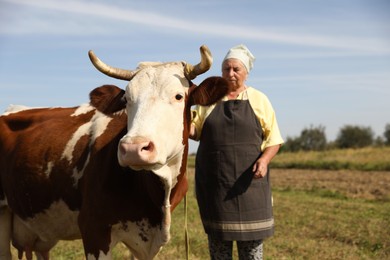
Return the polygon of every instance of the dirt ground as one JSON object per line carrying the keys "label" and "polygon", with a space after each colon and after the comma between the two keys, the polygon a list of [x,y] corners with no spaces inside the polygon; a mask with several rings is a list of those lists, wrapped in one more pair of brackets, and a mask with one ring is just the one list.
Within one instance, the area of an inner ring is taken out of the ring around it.
{"label": "dirt ground", "polygon": [[296,189],[309,190],[314,188],[319,189],[317,188],[340,192],[340,193],[351,198],[360,198],[372,200],[390,200],[390,172],[360,171],[352,171],[342,170],[338,171],[318,170],[285,169],[284,169],[271,169],[271,177],[272,187],[281,189],[290,187]]}

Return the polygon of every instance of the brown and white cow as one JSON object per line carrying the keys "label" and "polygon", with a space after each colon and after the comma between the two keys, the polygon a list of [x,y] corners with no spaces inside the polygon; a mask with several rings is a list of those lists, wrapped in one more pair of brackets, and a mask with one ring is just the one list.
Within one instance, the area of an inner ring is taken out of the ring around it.
{"label": "brown and white cow", "polygon": [[133,71],[118,69],[106,65],[90,52],[91,62],[102,72],[112,77],[129,81],[125,91],[109,84],[95,89],[90,93],[90,103],[76,107],[66,108],[15,109],[4,114],[0,118],[0,259],[10,259],[10,242],[18,249],[20,257],[26,252],[27,259],[31,259],[33,250],[44,258],[48,258],[48,251],[60,240],[70,240],[82,238],[87,259],[111,259],[111,249],[119,242],[123,242],[138,259],[152,259],[169,240],[170,214],[187,192],[186,167],[190,114],[190,107],[195,104],[209,105],[220,99],[227,91],[226,83],[221,77],[210,77],[197,86],[191,82],[196,76],[207,71],[213,62],[208,47],[201,46],[201,62],[195,66],[181,62],[142,65]]}

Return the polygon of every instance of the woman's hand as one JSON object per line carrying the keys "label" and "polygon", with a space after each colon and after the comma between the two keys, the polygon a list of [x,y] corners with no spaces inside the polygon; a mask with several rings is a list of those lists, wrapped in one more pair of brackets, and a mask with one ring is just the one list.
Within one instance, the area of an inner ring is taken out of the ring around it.
{"label": "woman's hand", "polygon": [[254,178],[256,179],[265,177],[267,173],[268,169],[268,162],[265,161],[267,160],[262,160],[262,157],[260,157],[255,163],[253,167]]}
{"label": "woman's hand", "polygon": [[261,178],[265,177],[268,171],[268,166],[271,161],[273,158],[277,153],[280,147],[280,145],[273,145],[275,146],[270,146],[266,148],[263,152],[261,156],[255,163],[252,170],[254,174],[254,178]]}

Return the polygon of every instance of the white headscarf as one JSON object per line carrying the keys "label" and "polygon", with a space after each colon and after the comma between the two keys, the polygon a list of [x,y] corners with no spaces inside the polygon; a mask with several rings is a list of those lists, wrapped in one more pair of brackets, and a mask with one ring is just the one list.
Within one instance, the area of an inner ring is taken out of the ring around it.
{"label": "white headscarf", "polygon": [[249,73],[251,69],[252,69],[254,64],[255,58],[253,55],[245,45],[241,44],[231,48],[226,55],[223,61],[223,62],[227,59],[234,58],[240,60],[246,68],[248,73]]}

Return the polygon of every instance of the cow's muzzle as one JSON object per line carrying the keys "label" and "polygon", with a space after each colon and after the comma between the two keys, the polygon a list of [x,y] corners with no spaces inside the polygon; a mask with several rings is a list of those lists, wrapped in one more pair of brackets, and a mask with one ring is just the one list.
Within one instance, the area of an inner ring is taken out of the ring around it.
{"label": "cow's muzzle", "polygon": [[144,137],[127,137],[122,139],[119,143],[118,150],[118,158],[119,164],[123,167],[130,167],[137,170],[140,169],[146,169],[152,166],[157,163],[157,153],[155,145],[152,141]]}

